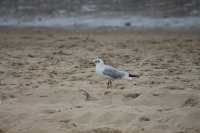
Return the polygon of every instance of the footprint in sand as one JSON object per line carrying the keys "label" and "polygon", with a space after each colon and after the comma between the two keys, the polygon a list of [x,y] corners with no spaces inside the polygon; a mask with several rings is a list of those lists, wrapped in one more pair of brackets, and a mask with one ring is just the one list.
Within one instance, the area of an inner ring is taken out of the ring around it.
{"label": "footprint in sand", "polygon": [[60,110],[50,109],[45,109],[47,110],[43,110],[42,113],[49,114],[53,114],[57,112],[62,112]]}
{"label": "footprint in sand", "polygon": [[197,98],[195,97],[188,97],[190,98],[186,99],[182,106],[183,107],[184,107],[188,106],[193,107],[199,104],[199,102]]}
{"label": "footprint in sand", "polygon": [[67,124],[72,121],[69,119],[65,119],[67,120],[60,120],[59,122]]}
{"label": "footprint in sand", "polygon": [[111,93],[111,91],[106,91],[105,90],[104,95],[107,95]]}
{"label": "footprint in sand", "polygon": [[0,133],[4,133],[7,132],[2,129],[0,129]]}
{"label": "footprint in sand", "polygon": [[4,71],[0,71],[0,75],[6,73]]}
{"label": "footprint in sand", "polygon": [[160,93],[155,92],[151,94],[154,96],[160,96]]}
{"label": "footprint in sand", "polygon": [[118,83],[114,86],[118,89],[122,90],[126,89],[125,88],[124,84]]}
{"label": "footprint in sand", "polygon": [[150,118],[146,117],[147,116],[143,116],[139,118],[139,121],[142,121],[140,122],[145,121],[150,121]]}
{"label": "footprint in sand", "polygon": [[125,98],[129,98],[134,99],[140,96],[142,94],[138,93],[130,93],[128,94],[124,94],[124,95]]}
{"label": "footprint in sand", "polygon": [[83,81],[84,79],[84,78],[77,76],[71,76],[69,79],[69,81]]}
{"label": "footprint in sand", "polygon": [[118,130],[118,129],[106,127],[101,127],[103,128],[99,128],[86,131],[83,131],[83,133],[122,133],[122,131]]}
{"label": "footprint in sand", "polygon": [[88,101],[92,101],[97,100],[97,98],[90,95],[86,90],[82,89],[79,90],[82,94],[83,95],[85,96],[85,100]]}
{"label": "footprint in sand", "polygon": [[164,87],[164,89],[173,90],[184,90],[184,88],[176,86],[166,86],[168,87]]}
{"label": "footprint in sand", "polygon": [[12,99],[17,97],[16,96],[12,94],[2,93],[0,95],[0,101],[2,102],[8,99]]}
{"label": "footprint in sand", "polygon": [[65,120],[61,120],[58,122],[65,124],[66,127],[66,125],[72,127],[77,127],[77,124],[73,122],[72,121],[71,119],[67,119]]}
{"label": "footprint in sand", "polygon": [[78,61],[80,67],[83,68],[89,68],[93,66],[94,64],[89,60],[82,58],[81,57]]}

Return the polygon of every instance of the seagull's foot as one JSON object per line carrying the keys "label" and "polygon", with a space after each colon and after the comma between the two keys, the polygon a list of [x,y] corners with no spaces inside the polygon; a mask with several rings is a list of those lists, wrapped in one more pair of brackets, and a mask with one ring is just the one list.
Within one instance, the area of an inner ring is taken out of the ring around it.
{"label": "seagull's foot", "polygon": [[108,80],[106,88],[109,89],[109,80]]}
{"label": "seagull's foot", "polygon": [[110,80],[110,88],[112,88],[112,80]]}

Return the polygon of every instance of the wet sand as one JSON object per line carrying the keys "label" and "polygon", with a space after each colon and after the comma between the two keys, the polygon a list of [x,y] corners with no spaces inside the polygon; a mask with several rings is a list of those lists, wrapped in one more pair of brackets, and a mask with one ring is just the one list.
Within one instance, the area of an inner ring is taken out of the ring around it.
{"label": "wet sand", "polygon": [[[130,30],[110,30],[100,29],[92,30],[70,31],[58,29],[21,28],[0,28],[0,133],[200,133],[200,37],[198,32],[183,30]],[[112,89],[106,89],[106,79],[98,76],[95,72],[95,67],[92,61],[97,56],[101,56],[107,64],[110,64],[118,68],[126,68],[131,72],[140,75],[140,77],[131,81],[118,80],[114,81]]]}

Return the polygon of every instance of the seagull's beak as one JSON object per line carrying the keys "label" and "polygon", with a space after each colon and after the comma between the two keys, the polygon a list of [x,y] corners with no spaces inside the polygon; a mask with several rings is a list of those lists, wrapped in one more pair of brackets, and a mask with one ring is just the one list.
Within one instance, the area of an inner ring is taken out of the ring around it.
{"label": "seagull's beak", "polygon": [[95,59],[94,58],[93,63],[96,63],[98,61]]}

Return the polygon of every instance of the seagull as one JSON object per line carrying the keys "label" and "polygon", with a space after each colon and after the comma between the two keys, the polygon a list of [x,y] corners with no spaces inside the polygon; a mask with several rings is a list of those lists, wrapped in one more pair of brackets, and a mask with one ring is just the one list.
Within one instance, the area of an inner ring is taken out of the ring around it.
{"label": "seagull", "polygon": [[97,74],[107,78],[108,80],[107,85],[107,89],[110,88],[112,88],[112,80],[118,79],[122,79],[131,80],[135,77],[140,77],[137,75],[128,73],[127,71],[121,70],[113,67],[109,65],[104,64],[103,60],[98,57],[97,56],[95,60],[92,61],[96,64],[96,72]]}

